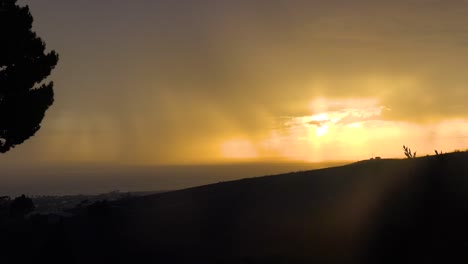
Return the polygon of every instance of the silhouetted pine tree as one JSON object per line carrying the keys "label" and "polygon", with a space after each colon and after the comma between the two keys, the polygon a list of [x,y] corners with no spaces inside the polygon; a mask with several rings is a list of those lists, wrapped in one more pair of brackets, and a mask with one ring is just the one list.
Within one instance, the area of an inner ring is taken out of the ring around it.
{"label": "silhouetted pine tree", "polygon": [[4,153],[17,145],[22,143],[37,132],[40,128],[40,124],[44,117],[46,110],[53,104],[53,82],[41,83],[48,77],[58,61],[58,54],[54,51],[46,53],[45,44],[32,30],[33,19],[27,6],[23,7],[18,6],[15,0],[0,0],[0,152]]}

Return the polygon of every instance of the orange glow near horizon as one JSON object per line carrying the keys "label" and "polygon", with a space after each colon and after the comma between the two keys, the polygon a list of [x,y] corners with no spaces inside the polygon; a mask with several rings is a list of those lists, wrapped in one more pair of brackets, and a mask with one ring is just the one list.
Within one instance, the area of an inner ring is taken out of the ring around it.
{"label": "orange glow near horizon", "polygon": [[410,122],[402,122],[383,120],[382,115],[383,111],[389,111],[375,99],[327,99],[323,97],[313,101],[312,105],[319,105],[313,110],[325,112],[316,112],[309,116],[292,117],[284,123],[282,128],[273,130],[269,135],[257,141],[239,140],[227,140],[221,146],[223,158],[234,160],[261,160],[273,157],[292,161],[296,160],[312,162],[317,162],[335,160],[344,160],[355,161],[377,156],[385,158],[403,158],[401,148],[402,144],[411,145],[421,155],[433,155],[433,150],[443,148],[449,151],[460,149],[460,145],[468,143],[468,139],[462,136],[468,134],[468,121],[461,119],[449,120],[426,124],[414,124]]}
{"label": "orange glow near horizon", "polygon": [[229,140],[222,143],[222,152],[223,158],[227,159],[238,160],[246,160],[258,158],[258,155],[256,150],[254,146],[250,141],[246,140],[239,139],[235,139],[233,140]]}
{"label": "orange glow near horizon", "polygon": [[[132,145],[141,146],[140,151],[123,156],[118,154],[127,145],[115,144],[119,139],[110,132],[115,130],[115,125],[97,118],[94,126],[80,128],[79,133],[72,139],[66,134],[60,134],[51,139],[44,161],[77,162],[104,162],[108,163],[157,165],[172,164],[188,164],[257,161],[300,161],[311,162],[334,161],[355,161],[377,156],[384,158],[404,158],[401,147],[407,144],[420,155],[433,154],[434,149],[446,151],[463,150],[468,146],[468,121],[464,119],[451,119],[421,124],[405,121],[384,120],[385,112],[392,111],[375,98],[348,98],[342,99],[321,97],[313,100],[309,103],[310,115],[284,117],[279,126],[273,127],[258,135],[250,135],[244,132],[235,133],[235,126],[229,135],[221,135],[201,141],[194,141],[190,144],[186,143],[167,148],[163,157],[157,152],[161,149],[156,141],[152,146],[143,142],[152,135],[141,130]],[[90,143],[97,137],[101,138],[99,147]],[[74,150],[67,155],[62,154],[69,149]],[[65,123],[60,119],[60,124]],[[16,153],[9,155],[14,157]]]}

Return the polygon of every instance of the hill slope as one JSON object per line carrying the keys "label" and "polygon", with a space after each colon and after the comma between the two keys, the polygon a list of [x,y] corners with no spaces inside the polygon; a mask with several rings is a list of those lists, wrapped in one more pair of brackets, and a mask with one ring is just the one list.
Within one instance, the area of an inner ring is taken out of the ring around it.
{"label": "hill slope", "polygon": [[468,258],[468,153],[455,153],[437,157],[429,157],[407,160],[380,160],[364,161],[341,167],[240,180],[215,184],[116,202],[101,213],[80,215],[64,222],[72,256],[79,263],[117,263],[126,262],[141,263],[143,259],[161,263],[399,263],[446,262],[450,258]]}

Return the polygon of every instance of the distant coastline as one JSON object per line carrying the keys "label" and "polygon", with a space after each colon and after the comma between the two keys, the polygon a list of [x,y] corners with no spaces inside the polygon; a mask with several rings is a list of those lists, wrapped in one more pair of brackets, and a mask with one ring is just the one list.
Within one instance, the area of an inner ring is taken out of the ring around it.
{"label": "distant coastline", "polygon": [[88,165],[84,164],[72,165],[40,165],[10,168],[6,168],[0,177],[3,183],[0,187],[0,195],[6,195],[14,197],[23,194],[31,196],[95,195],[111,192],[117,190],[124,192],[140,192],[181,189],[219,182],[261,176],[278,174],[296,171],[310,170],[338,166],[351,163],[353,161],[332,161],[316,163],[296,162],[252,162],[194,165],[143,166],[128,166]]}

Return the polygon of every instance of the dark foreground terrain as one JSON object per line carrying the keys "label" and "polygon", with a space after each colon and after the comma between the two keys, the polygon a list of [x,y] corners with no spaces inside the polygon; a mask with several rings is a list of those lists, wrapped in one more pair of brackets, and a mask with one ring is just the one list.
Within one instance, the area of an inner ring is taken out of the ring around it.
{"label": "dark foreground terrain", "polygon": [[73,216],[32,215],[25,218],[4,217],[1,223],[0,236],[3,263],[234,263],[468,263],[468,153],[452,153],[443,155],[403,160],[371,160],[340,167],[233,181],[141,197],[130,198],[112,202],[99,202],[69,211]]}

